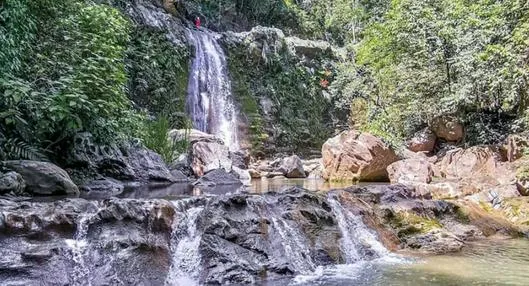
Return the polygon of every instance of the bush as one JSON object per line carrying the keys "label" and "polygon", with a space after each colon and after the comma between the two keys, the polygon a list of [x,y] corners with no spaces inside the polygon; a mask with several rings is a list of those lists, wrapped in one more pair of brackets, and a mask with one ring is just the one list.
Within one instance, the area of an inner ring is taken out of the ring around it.
{"label": "bush", "polygon": [[[119,11],[106,5],[98,5],[80,0],[61,2],[46,0],[26,1],[8,0],[1,3],[0,10],[0,43],[2,47],[0,54],[1,71],[0,78],[0,108],[3,112],[0,125],[5,142],[10,142],[18,146],[15,150],[41,150],[40,153],[59,148],[77,133],[87,131],[93,134],[100,142],[107,143],[134,135],[137,131],[141,121],[141,115],[134,111],[126,93],[127,74],[125,70],[124,58],[127,45],[130,39],[130,23]],[[28,151],[18,152],[19,157],[36,157]]]}
{"label": "bush", "polygon": [[[160,116],[154,120],[148,121],[145,125],[145,131],[142,140],[146,147],[160,154],[165,162],[169,164],[174,162],[179,156],[187,151],[189,144],[187,134],[183,140],[173,140],[168,137],[168,132],[172,129],[169,120],[168,116]],[[190,130],[187,127],[186,130]]]}

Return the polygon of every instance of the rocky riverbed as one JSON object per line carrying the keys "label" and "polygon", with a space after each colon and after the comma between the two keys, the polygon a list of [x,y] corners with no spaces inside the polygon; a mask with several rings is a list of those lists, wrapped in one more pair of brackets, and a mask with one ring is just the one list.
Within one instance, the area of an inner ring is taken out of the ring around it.
{"label": "rocky riverbed", "polygon": [[[50,202],[0,200],[0,240],[4,246],[0,251],[0,278],[9,285],[58,285],[73,284],[84,285],[153,284],[186,285],[186,279],[203,284],[249,283],[311,273],[319,267],[368,261],[390,255],[389,250],[405,248],[427,252],[442,253],[458,251],[469,241],[483,238],[488,229],[483,229],[457,205],[449,202],[419,198],[406,186],[371,186],[320,193],[297,188],[260,195],[244,193],[215,196],[202,196],[170,201],[163,200],[109,199],[98,201],[79,199],[67,199]],[[507,225],[498,227],[497,231],[507,234],[513,230]]]}

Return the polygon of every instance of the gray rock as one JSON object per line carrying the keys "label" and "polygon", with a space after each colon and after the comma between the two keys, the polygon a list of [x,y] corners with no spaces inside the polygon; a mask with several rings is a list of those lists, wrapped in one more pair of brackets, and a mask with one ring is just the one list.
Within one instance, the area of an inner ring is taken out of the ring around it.
{"label": "gray rock", "polygon": [[19,173],[13,172],[9,172],[5,174],[0,174],[0,194],[3,194],[12,192],[16,194],[23,194],[26,187],[26,184],[23,178]]}
{"label": "gray rock", "polygon": [[175,183],[184,183],[189,182],[189,179],[182,171],[175,169],[171,171],[171,174],[174,179]]}
{"label": "gray rock", "polygon": [[[173,171],[177,171],[182,174],[188,178],[190,178],[194,179],[195,175],[192,168],[190,163],[188,154],[181,154],[176,161],[171,164],[170,169],[171,169],[171,173],[173,173]],[[173,175],[177,181],[181,180],[178,173],[176,173],[177,175],[173,174]]]}
{"label": "gray rock", "polygon": [[289,157],[282,159],[279,167],[277,171],[282,173],[285,177],[290,178],[305,178],[306,176],[301,159],[296,155],[294,155]]}
{"label": "gray rock", "polygon": [[[28,202],[14,203],[0,199],[0,222],[0,231],[11,234],[0,238],[0,279],[1,285],[163,285],[170,265],[170,246],[171,232],[175,211],[171,203],[157,200],[148,201],[112,199],[98,202],[81,199],[69,199],[55,202]],[[86,228],[87,235],[79,237],[86,243],[82,253],[85,268],[90,275],[71,275],[80,269],[75,261],[75,248],[72,244],[77,238],[77,229],[81,226]],[[31,243],[26,242],[29,236],[34,238]]]}
{"label": "gray rock", "polygon": [[160,155],[140,145],[132,145],[127,150],[127,155],[128,162],[136,174],[136,180],[154,182],[176,182],[171,173]]}
{"label": "gray rock", "polygon": [[124,191],[124,186],[121,182],[114,179],[108,178],[103,178],[96,180],[94,180],[84,185],[80,188],[83,193],[83,197],[95,198],[100,197],[106,197],[115,196],[120,194]]}
{"label": "gray rock", "polygon": [[249,162],[250,160],[250,156],[248,152],[241,151],[237,151],[233,152],[229,151],[229,156],[232,161],[233,166],[242,169],[248,169]]}
{"label": "gray rock", "polygon": [[7,161],[3,162],[5,167],[18,173],[22,176],[26,184],[26,191],[33,195],[75,195],[79,194],[78,188],[71,180],[67,172],[53,164],[46,162],[19,160]]}
{"label": "gray rock", "polygon": [[[152,151],[147,149],[137,142],[131,142],[121,146],[113,145],[99,145],[95,143],[91,134],[87,133],[79,133],[74,139],[74,143],[69,153],[67,161],[67,166],[75,170],[81,170],[82,175],[88,172],[88,179],[96,178],[99,175],[125,181],[154,182],[162,182],[171,183],[175,181],[165,163],[159,155]],[[86,180],[87,178],[82,178],[82,180]]]}
{"label": "gray rock", "polygon": [[222,169],[216,169],[209,172],[205,175],[199,178],[194,184],[196,186],[208,186],[229,185],[242,185],[243,183],[233,174],[229,173]]}
{"label": "gray rock", "polygon": [[236,176],[239,180],[243,182],[244,185],[250,186],[251,184],[251,180],[252,178],[250,173],[249,170],[243,169],[233,166],[232,171],[231,173]]}

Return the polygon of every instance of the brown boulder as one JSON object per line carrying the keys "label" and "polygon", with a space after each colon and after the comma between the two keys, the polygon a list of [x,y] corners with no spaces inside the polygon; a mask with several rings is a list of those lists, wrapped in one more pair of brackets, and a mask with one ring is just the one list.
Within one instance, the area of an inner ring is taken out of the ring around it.
{"label": "brown boulder", "polygon": [[351,130],[343,132],[337,136],[330,139],[325,142],[322,148],[323,162],[324,169],[323,176],[325,180],[348,180],[371,181],[384,181],[388,180],[388,176],[386,168],[392,163],[399,159],[392,149],[382,142],[382,140],[368,133],[361,133]]}
{"label": "brown boulder", "polygon": [[414,134],[412,138],[406,142],[406,147],[410,150],[414,152],[433,152],[437,138],[437,136],[428,128],[423,129]]}
{"label": "brown boulder", "polygon": [[407,159],[399,161],[393,163],[387,167],[388,175],[391,183],[399,183],[403,184],[418,183],[430,183],[432,179],[433,173],[433,169],[431,163],[424,159]]}
{"label": "brown boulder", "polygon": [[450,151],[443,157],[438,166],[442,177],[447,178],[471,178],[480,177],[485,175],[496,176],[498,165],[498,155],[494,149],[490,147],[475,146],[467,149],[457,149]]}
{"label": "brown boulder", "polygon": [[431,124],[431,129],[435,134],[439,138],[445,140],[449,142],[459,142],[463,139],[464,135],[464,129],[462,124],[455,118],[448,116],[444,116],[442,117],[438,117],[433,120]]}

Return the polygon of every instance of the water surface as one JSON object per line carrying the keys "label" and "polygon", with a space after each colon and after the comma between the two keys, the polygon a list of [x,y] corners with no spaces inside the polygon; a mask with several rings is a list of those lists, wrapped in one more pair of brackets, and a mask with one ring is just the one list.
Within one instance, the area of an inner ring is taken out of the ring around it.
{"label": "water surface", "polygon": [[319,269],[312,275],[299,276],[288,281],[276,281],[275,285],[324,285],[328,286],[365,285],[395,285],[399,286],[434,285],[444,286],[453,285],[529,285],[529,240],[523,239],[513,239],[511,240],[486,240],[470,244],[460,253],[422,257],[402,256],[402,259],[393,261],[386,259],[363,262],[351,265],[344,265]]}

